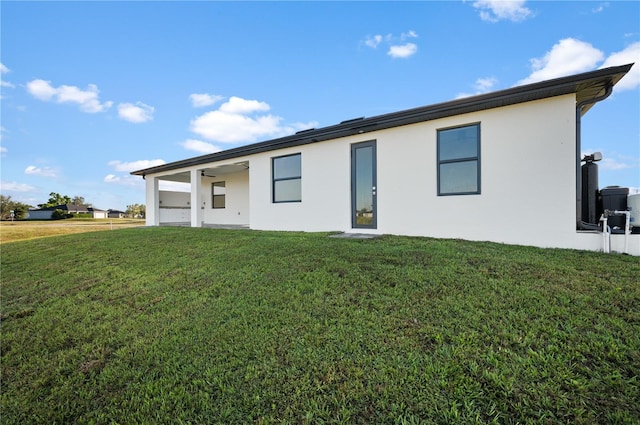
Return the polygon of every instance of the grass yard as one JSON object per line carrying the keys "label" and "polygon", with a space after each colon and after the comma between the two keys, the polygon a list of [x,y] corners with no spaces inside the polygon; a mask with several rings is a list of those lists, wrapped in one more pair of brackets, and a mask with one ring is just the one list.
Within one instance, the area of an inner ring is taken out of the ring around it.
{"label": "grass yard", "polygon": [[75,233],[82,233],[94,231],[112,230],[146,225],[144,219],[65,219],[67,220],[19,221],[0,221],[0,243],[12,242],[51,236],[57,236]]}
{"label": "grass yard", "polygon": [[2,244],[1,420],[2,424],[471,424],[637,424],[640,419],[640,262],[637,257],[459,241],[387,236],[370,240],[332,239],[320,234],[158,227],[87,233]]}

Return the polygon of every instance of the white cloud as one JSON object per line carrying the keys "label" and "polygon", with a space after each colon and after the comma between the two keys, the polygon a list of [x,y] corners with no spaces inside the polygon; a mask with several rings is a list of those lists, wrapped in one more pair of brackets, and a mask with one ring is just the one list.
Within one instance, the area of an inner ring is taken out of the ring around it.
{"label": "white cloud", "polygon": [[[108,162],[108,165],[112,167],[116,172],[127,173],[159,165],[165,164],[166,162],[160,159],[156,159],[152,160],[141,160],[129,162],[124,162],[117,160]],[[117,184],[125,186],[142,186],[144,181],[137,176],[133,176],[128,174],[118,175],[111,173],[104,177],[103,182],[110,184]]]}
{"label": "white cloud", "polygon": [[301,122],[289,124],[282,127],[282,132],[285,134],[290,134],[294,133],[298,131],[313,129],[318,127],[319,123],[316,121],[312,121],[305,123],[299,123]]}
{"label": "white cloud", "polygon": [[46,101],[51,100],[52,96],[53,98],[57,92],[55,88],[51,86],[49,82],[41,79],[37,79],[31,81],[27,83],[26,87],[28,92],[33,96],[41,100]]}
{"label": "white cloud", "polygon": [[629,163],[622,162],[617,159],[611,158],[603,158],[599,163],[600,169],[605,170],[609,170],[613,171],[627,169],[632,167]]}
{"label": "white cloud", "polygon": [[7,148],[0,146],[0,157],[5,157],[8,152]]}
{"label": "white cloud", "polygon": [[491,91],[498,81],[495,77],[486,77],[484,78],[478,78],[474,84],[474,93],[459,93],[456,97],[456,99],[467,97],[475,95],[487,93],[487,92]]}
{"label": "white cloud", "polygon": [[526,2],[525,0],[479,0],[473,3],[473,7],[480,10],[480,16],[482,20],[490,22],[497,22],[503,20],[508,20],[514,22],[521,22],[534,15],[531,10],[524,6]]}
{"label": "white cloud", "polygon": [[47,101],[55,101],[58,103],[77,103],[82,111],[90,113],[95,113],[104,111],[108,109],[112,106],[113,102],[109,101],[102,103],[99,100],[99,91],[96,85],[90,83],[87,89],[83,90],[75,86],[62,85],[56,88],[52,86],[50,82],[40,79],[35,79],[26,84],[27,91],[33,96],[40,100]]}
{"label": "white cloud", "polygon": [[414,43],[404,43],[408,39],[418,38],[418,34],[413,30],[403,33],[399,36],[395,36],[391,34],[384,36],[379,34],[365,37],[363,44],[366,46],[375,49],[384,42],[384,43],[389,46],[386,54],[394,58],[407,58],[413,55],[417,52],[418,46]]}
{"label": "white cloud", "polygon": [[1,75],[5,74],[10,72],[10,69],[4,65],[5,64],[0,63],[0,86],[2,87],[13,88],[16,86],[15,85],[1,78]]}
{"label": "white cloud", "polygon": [[148,168],[156,166],[165,164],[166,162],[161,159],[155,159],[151,160],[140,160],[129,162],[124,162],[117,160],[110,161],[108,164],[110,166],[116,171],[121,172],[130,172]]}
{"label": "white cloud", "polygon": [[255,112],[262,112],[270,110],[270,106],[266,103],[255,100],[247,100],[236,96],[232,96],[229,100],[220,106],[219,111],[226,113],[233,114],[249,114]]}
{"label": "white cloud", "polygon": [[185,148],[185,149],[202,153],[206,154],[218,152],[222,150],[222,149],[212,144],[198,140],[193,139],[189,139],[179,144]]}
{"label": "white cloud", "polygon": [[250,142],[262,137],[272,136],[280,133],[280,124],[281,118],[273,115],[267,115],[256,117],[252,117],[239,114],[226,113],[222,111],[216,110],[204,114],[191,121],[190,127],[191,131],[209,140],[216,141],[223,143],[231,143]]}
{"label": "white cloud", "polygon": [[145,104],[141,102],[136,102],[136,104],[128,103],[120,103],[118,106],[118,114],[121,119],[134,123],[143,123],[148,121],[153,120],[153,115],[155,108],[151,106]]}
{"label": "white cloud", "polygon": [[52,168],[48,167],[41,168],[31,165],[24,170],[25,175],[26,174],[31,175],[35,175],[45,177],[56,177],[57,175],[56,171]]}
{"label": "white cloud", "polygon": [[477,79],[475,84],[474,86],[476,90],[477,93],[486,93],[490,91],[498,81],[496,78],[492,77],[488,77],[484,78],[481,78]]}
{"label": "white cloud", "polygon": [[[4,81],[0,76],[0,86],[2,87],[13,88],[16,86],[8,81]],[[10,69],[5,66],[4,64],[0,63],[0,74],[5,74],[10,72]]]}
{"label": "white cloud", "polygon": [[406,33],[402,33],[400,38],[404,41],[405,40],[408,38],[418,38],[418,34],[415,31],[411,30]]}
{"label": "white cloud", "polygon": [[640,87],[640,42],[635,42],[619,52],[613,53],[606,58],[603,52],[589,43],[571,38],[559,40],[542,58],[534,58],[530,60],[532,72],[527,78],[519,81],[517,85],[526,84],[589,71],[596,69],[598,63],[604,60],[598,69],[632,63],[636,63],[627,74],[615,87],[616,91],[632,90]]}
{"label": "white cloud", "polygon": [[278,137],[293,133],[297,130],[316,127],[317,123],[297,123],[285,125],[281,123],[282,118],[271,114],[259,114],[269,111],[270,107],[267,103],[255,100],[249,100],[233,96],[220,106],[219,109],[202,114],[191,121],[190,130],[207,140],[223,143],[246,143],[255,141],[261,138]]}
{"label": "white cloud", "polygon": [[98,100],[99,91],[96,85],[89,83],[88,90],[83,91],[78,88],[79,87],[63,85],[58,88],[57,98],[59,103],[63,103],[67,102],[79,104],[81,109],[86,112],[93,113],[100,112],[109,108],[112,106],[113,102],[109,101],[102,103]]}
{"label": "white cloud", "polygon": [[36,190],[34,187],[27,184],[19,183],[15,182],[1,181],[0,184],[0,190],[4,191],[13,192],[28,192]]}
{"label": "white cloud", "polygon": [[598,63],[604,58],[604,53],[589,43],[571,38],[567,38],[561,40],[557,43],[541,58],[534,58],[530,60],[531,65],[533,72],[526,78],[518,82],[517,85],[527,84],[574,74],[588,71],[594,69]]}
{"label": "white cloud", "polygon": [[204,107],[212,105],[224,99],[224,96],[217,95],[203,94],[191,94],[189,97],[191,101],[193,107]]}
{"label": "white cloud", "polygon": [[151,160],[140,160],[128,162],[124,162],[117,160],[111,161],[107,164],[117,172],[122,173],[127,173],[119,175],[111,173],[104,177],[103,181],[108,184],[116,184],[126,186],[140,186],[144,185],[143,180],[138,177],[140,176],[133,176],[128,173],[139,170],[159,165],[165,164],[166,162],[160,159],[155,159]]}
{"label": "white cloud", "polygon": [[609,56],[599,68],[604,68],[632,63],[636,63],[627,74],[615,87],[615,91],[633,90],[640,86],[640,42],[635,42],[619,52],[614,53]]}
{"label": "white cloud", "polygon": [[407,43],[403,45],[391,45],[387,53],[390,56],[394,58],[407,58],[413,55],[417,52],[417,45],[413,43]]}
{"label": "white cloud", "polygon": [[598,163],[600,170],[612,171],[616,171],[636,168],[640,167],[640,157],[620,154],[614,151],[610,152],[605,149],[599,148],[594,149],[592,148],[587,148],[582,150],[581,157],[592,154],[595,152],[601,152],[603,157]]}
{"label": "white cloud", "polygon": [[369,47],[372,48],[377,48],[380,43],[381,43],[383,39],[382,35],[375,35],[373,36],[367,36],[365,39],[364,44]]}
{"label": "white cloud", "polygon": [[108,184],[117,184],[127,186],[138,186],[143,185],[143,180],[136,176],[127,175],[121,176],[117,176],[113,174],[109,174],[104,177],[103,181]]}
{"label": "white cloud", "polygon": [[610,4],[609,2],[599,3],[597,7],[592,8],[592,12],[595,13],[599,13],[603,11],[606,8],[610,6]]}

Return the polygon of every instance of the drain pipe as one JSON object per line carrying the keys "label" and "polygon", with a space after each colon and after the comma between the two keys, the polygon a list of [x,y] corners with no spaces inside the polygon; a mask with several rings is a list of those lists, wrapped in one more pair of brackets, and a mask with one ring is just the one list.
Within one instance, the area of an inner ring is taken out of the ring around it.
{"label": "drain pipe", "polygon": [[630,234],[630,216],[631,212],[629,211],[622,211],[617,210],[613,211],[614,216],[615,215],[624,215],[625,217],[625,229],[624,235],[625,233],[624,246],[624,254],[628,254],[628,238]]}
{"label": "drain pipe", "polygon": [[624,233],[625,237],[624,242],[624,248],[623,253],[628,255],[628,238],[630,234],[630,211],[623,211],[617,210],[611,211],[606,209],[601,216],[599,221],[603,222],[602,228],[603,242],[603,253],[610,253],[611,251],[610,239],[611,231],[610,227],[608,225],[608,217],[612,216],[625,215],[625,226]]}
{"label": "drain pipe", "polygon": [[628,249],[628,240],[630,233],[630,224],[631,212],[629,211],[615,211],[616,213],[625,215],[626,218],[625,223],[625,233],[624,252],[625,254],[629,254]]}
{"label": "drain pipe", "polygon": [[582,220],[582,187],[581,164],[581,116],[583,107],[587,105],[596,103],[605,99],[611,95],[613,88],[613,84],[609,81],[605,87],[605,93],[601,96],[579,102],[576,107],[576,176],[576,216],[577,228],[578,230],[588,228]]}

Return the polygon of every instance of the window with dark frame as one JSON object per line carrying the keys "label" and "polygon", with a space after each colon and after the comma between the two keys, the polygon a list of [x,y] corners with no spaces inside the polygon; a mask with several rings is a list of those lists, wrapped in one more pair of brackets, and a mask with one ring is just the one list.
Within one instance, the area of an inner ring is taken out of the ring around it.
{"label": "window with dark frame", "polygon": [[212,209],[224,209],[226,206],[226,185],[224,180],[219,182],[212,182]]}
{"label": "window with dark frame", "polygon": [[297,202],[301,202],[301,153],[272,158],[272,203]]}
{"label": "window with dark frame", "polygon": [[437,135],[438,185],[438,196],[455,195],[480,194],[480,123],[470,125],[438,130]]}

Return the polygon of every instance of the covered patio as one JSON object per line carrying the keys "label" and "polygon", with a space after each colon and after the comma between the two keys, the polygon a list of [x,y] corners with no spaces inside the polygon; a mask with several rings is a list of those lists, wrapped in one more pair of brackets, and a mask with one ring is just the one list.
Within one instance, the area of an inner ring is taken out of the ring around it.
{"label": "covered patio", "polygon": [[[230,226],[238,228],[249,227],[249,161],[241,161],[229,164],[210,165],[177,170],[171,173],[151,176],[145,176],[146,188],[147,225],[171,225],[197,227]],[[162,182],[177,183],[185,183],[189,185],[189,192],[161,190]],[[214,204],[214,195],[216,200]]]}

